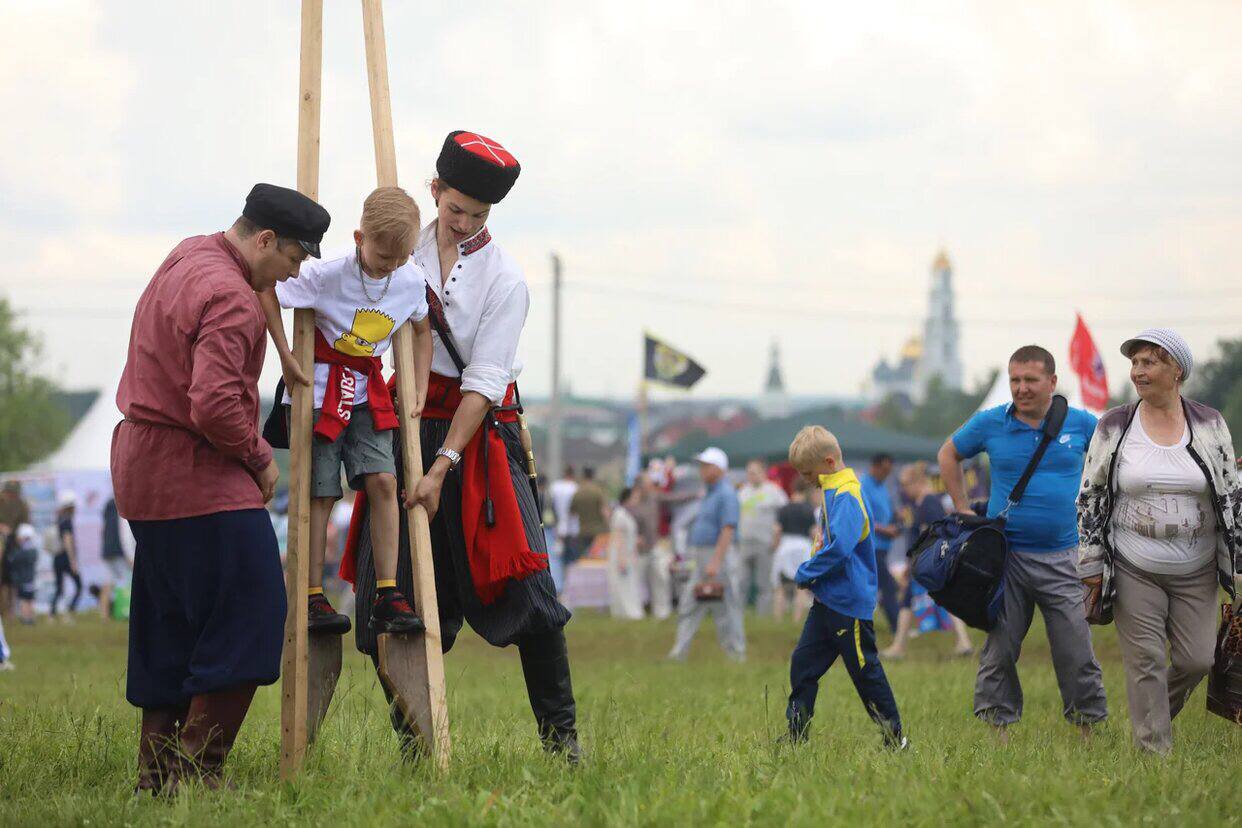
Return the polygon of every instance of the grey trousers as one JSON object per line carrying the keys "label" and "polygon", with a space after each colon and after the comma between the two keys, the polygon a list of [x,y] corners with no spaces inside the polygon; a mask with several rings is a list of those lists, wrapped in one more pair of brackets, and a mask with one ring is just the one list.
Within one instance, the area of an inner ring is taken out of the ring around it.
{"label": "grey trousers", "polygon": [[748,600],[753,586],[756,590],[756,611],[764,615],[771,611],[772,597],[772,575],[773,553],[771,538],[763,540],[751,540],[743,539],[739,541],[740,570],[738,588],[740,597],[744,605]]}
{"label": "grey trousers", "polygon": [[686,657],[691,643],[705,615],[712,615],[720,645],[730,657],[741,660],[745,655],[745,638],[743,620],[743,600],[738,589],[737,572],[737,556],[734,549],[726,553],[719,577],[724,585],[724,596],[722,601],[700,602],[694,597],[694,588],[702,579],[702,572],[714,555],[714,549],[709,547],[691,547],[687,553],[695,563],[694,569],[683,589],[679,602],[676,640],[668,658],[680,660]]}
{"label": "grey trousers", "polygon": [[1164,575],[1149,573],[1118,559],[1115,569],[1116,594],[1114,615],[1125,672],[1128,703],[1134,741],[1142,749],[1167,755],[1172,749],[1171,721],[1180,712],[1189,696],[1211,668],[1215,653],[1218,585],[1215,560],[1198,572],[1185,575]]}
{"label": "grey trousers", "polygon": [[1107,708],[1101,670],[1092,649],[1090,628],[1085,618],[1083,588],[1076,572],[1077,548],[1053,552],[1010,552],[1006,561],[1004,605],[996,626],[988,635],[981,655],[974,696],[974,712],[976,716],[995,725],[1012,725],[1022,719],[1023,697],[1017,667],[1022,644],[1032,622],[1035,606],[1039,607],[1044,620],[1066,719],[1075,724],[1089,724],[1107,718]]}

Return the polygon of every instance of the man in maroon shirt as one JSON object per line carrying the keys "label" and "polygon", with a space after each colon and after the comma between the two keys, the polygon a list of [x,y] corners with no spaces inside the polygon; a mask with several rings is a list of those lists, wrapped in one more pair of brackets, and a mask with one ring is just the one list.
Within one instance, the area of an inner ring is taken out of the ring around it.
{"label": "man in maroon shirt", "polygon": [[286,600],[276,538],[264,505],[273,494],[278,476],[271,448],[258,432],[258,383],[266,348],[264,317],[256,293],[295,276],[306,255],[319,256],[319,243],[331,220],[323,207],[295,191],[260,183],[249,193],[243,214],[228,231],[183,240],[162,263],[138,302],[117,402],[125,417],[112,436],[112,475],[118,512],[130,522],[136,541],[131,602],[127,700],[142,710],[138,789],[158,793],[196,776],[213,788],[220,784],[222,767],[258,686],[276,682],[279,673]]}

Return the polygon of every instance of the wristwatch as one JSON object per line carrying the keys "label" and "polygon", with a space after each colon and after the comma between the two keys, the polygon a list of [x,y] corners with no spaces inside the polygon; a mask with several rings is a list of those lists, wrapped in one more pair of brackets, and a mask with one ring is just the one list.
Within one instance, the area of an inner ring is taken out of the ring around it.
{"label": "wristwatch", "polygon": [[449,462],[451,470],[455,470],[461,462],[462,458],[460,453],[452,449],[445,447],[441,447],[436,452],[435,457],[445,457]]}

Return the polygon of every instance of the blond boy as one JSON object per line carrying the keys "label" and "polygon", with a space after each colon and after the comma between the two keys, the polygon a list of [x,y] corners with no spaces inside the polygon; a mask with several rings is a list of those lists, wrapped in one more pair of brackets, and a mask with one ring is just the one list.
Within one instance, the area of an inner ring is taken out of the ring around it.
{"label": "blond boy", "polygon": [[260,297],[287,384],[311,384],[293,357],[286,338],[280,308],[309,308],[315,311],[314,422],[310,516],[310,587],[307,600],[310,630],[342,634],[350,629],[349,617],[336,612],[322,591],[327,527],[333,504],[342,497],[341,465],[351,489],[367,493],[371,511],[370,525],[376,565],[376,601],[371,609],[373,625],[381,632],[418,632],[424,626],[396,585],[399,516],[393,430],[399,425],[379,359],[389,347],[393,333],[409,319],[414,323],[417,394],[416,417],[424,404],[432,355],[425,273],[409,259],[421,227],[418,206],[401,188],[385,187],[373,191],[364,202],[360,228],[354,232],[355,248],[343,257],[305,262],[298,278],[282,282]]}
{"label": "blond boy", "polygon": [[870,520],[863,501],[860,483],[853,470],[844,465],[841,448],[835,436],[821,426],[806,426],[795,437],[789,448],[789,461],[808,484],[820,491],[822,541],[813,556],[798,568],[795,579],[799,587],[810,590],[815,599],[791,659],[791,692],[787,709],[790,739],[795,742],[805,741],[813,713],[820,679],[837,659],[841,657],[869,716],[880,726],[887,746],[904,749],[906,744],[896,703],[877,653],[872,616],[876,604],[877,574]]}

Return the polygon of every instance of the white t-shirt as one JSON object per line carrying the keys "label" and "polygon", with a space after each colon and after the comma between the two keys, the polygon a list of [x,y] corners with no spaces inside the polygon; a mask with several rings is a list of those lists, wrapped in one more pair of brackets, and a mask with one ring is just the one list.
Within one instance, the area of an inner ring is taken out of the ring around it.
{"label": "white t-shirt", "polygon": [[1112,518],[1114,546],[1127,562],[1147,572],[1172,575],[1193,573],[1208,565],[1215,557],[1215,516],[1206,476],[1188,452],[1189,431],[1173,446],[1158,446],[1143,429],[1140,417],[1136,415],[1121,447],[1117,470],[1117,503]]}
{"label": "white t-shirt", "polygon": [[562,477],[549,485],[549,494],[556,519],[556,535],[561,538],[575,537],[579,532],[579,522],[577,516],[572,513],[570,506],[578,487],[576,481]]}
{"label": "white t-shirt", "polygon": [[[426,278],[421,267],[412,259],[392,273],[390,286],[385,294],[385,279],[374,279],[361,273],[356,250],[332,259],[308,259],[302,264],[298,278],[276,283],[276,293],[282,308],[313,308],[316,327],[336,350],[352,356],[381,357],[389,348],[392,333],[409,319],[419,321],[427,317]],[[315,368],[314,399],[316,408],[322,407],[330,368],[327,363],[316,363]],[[356,384],[354,404],[359,405],[368,401],[366,375],[354,371]],[[286,390],[285,403],[291,400]]]}
{"label": "white t-shirt", "polygon": [[782,489],[771,481],[766,480],[756,487],[748,483],[742,486],[739,492],[740,513],[738,529],[739,538],[744,541],[770,543],[773,539],[777,511],[789,501]]}
{"label": "white t-shirt", "polygon": [[[480,393],[496,404],[501,404],[508,385],[516,380],[523,366],[516,353],[530,304],[529,291],[520,267],[492,239],[486,226],[474,236],[459,244],[459,257],[449,274],[442,274],[436,240],[437,221],[423,229],[411,260],[426,270],[428,282],[441,300],[450,331],[465,365],[460,390]],[[432,371],[447,377],[458,377],[458,370],[435,332]]]}

